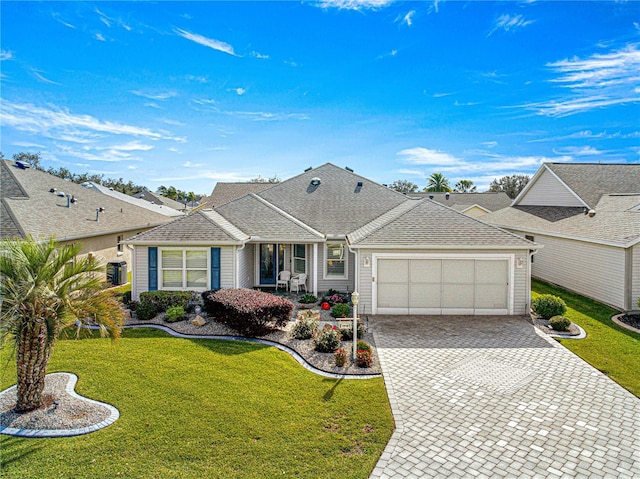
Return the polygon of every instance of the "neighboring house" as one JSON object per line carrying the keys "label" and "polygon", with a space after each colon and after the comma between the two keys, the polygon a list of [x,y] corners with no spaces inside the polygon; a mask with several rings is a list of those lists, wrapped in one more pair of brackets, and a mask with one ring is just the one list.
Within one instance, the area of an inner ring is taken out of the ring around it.
{"label": "neighboring house", "polygon": [[504,192],[463,193],[453,192],[447,193],[435,192],[420,192],[416,193],[406,193],[410,197],[422,198],[426,197],[434,201],[454,209],[468,216],[478,218],[492,212],[506,207],[510,205],[512,201]]}
{"label": "neighboring house", "polygon": [[620,309],[637,309],[637,302],[640,295],[640,164],[608,164],[544,163],[510,207],[485,216],[483,220],[515,232],[545,246],[535,255],[532,270],[533,276],[561,286]]}
{"label": "neighboring house", "polygon": [[525,314],[529,309],[530,255],[538,246],[520,237],[461,214],[428,199],[413,199],[332,164],[326,164],[256,193],[250,193],[211,210],[202,210],[126,240],[134,249],[133,297],[138,298],[141,292],[158,289],[199,291],[220,288],[275,287],[278,272],[285,270],[307,275],[306,286],[314,295],[332,289],[360,292],[359,312],[380,314]]}
{"label": "neighboring house", "polygon": [[[144,199],[128,195],[96,183],[87,181],[80,185],[115,198],[122,201],[141,207],[162,215],[175,218],[184,215],[184,209],[179,211],[163,204],[152,203]],[[179,206],[181,204],[175,201]]]}
{"label": "neighboring house", "polygon": [[0,238],[24,238],[30,235],[37,239],[47,239],[52,236],[62,243],[82,242],[82,254],[91,254],[105,262],[114,261],[127,261],[130,269],[131,250],[120,243],[124,238],[144,231],[169,221],[169,217],[92,190],[41,171],[30,168],[22,169],[10,160],[1,160],[0,165]]}
{"label": "neighboring house", "polygon": [[217,182],[211,195],[201,200],[201,204],[206,204],[207,207],[211,208],[215,208],[250,193],[258,193],[263,190],[272,186],[273,186],[273,183],[263,182]]}
{"label": "neighboring house", "polygon": [[193,208],[190,202],[186,204],[172,199],[147,190],[142,191],[131,196],[138,199],[142,199],[153,204],[166,206],[175,210],[182,211],[189,210]]}

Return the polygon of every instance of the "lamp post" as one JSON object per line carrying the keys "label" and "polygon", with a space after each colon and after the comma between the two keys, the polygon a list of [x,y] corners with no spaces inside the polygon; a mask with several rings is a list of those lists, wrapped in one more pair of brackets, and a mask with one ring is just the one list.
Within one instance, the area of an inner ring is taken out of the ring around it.
{"label": "lamp post", "polygon": [[353,306],[353,359],[355,363],[357,353],[357,320],[358,322],[357,315],[357,305],[359,301],[359,293],[355,291],[351,294],[351,299]]}

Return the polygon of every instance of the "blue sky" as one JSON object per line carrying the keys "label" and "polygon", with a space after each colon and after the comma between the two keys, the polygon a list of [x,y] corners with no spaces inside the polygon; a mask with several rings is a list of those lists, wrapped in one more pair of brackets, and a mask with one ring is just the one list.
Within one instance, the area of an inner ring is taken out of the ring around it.
{"label": "blue sky", "polygon": [[7,158],[19,151],[40,151],[45,165],[126,178],[155,190],[161,184],[199,193],[210,193],[216,181],[244,181],[257,176],[286,178],[329,161],[384,184],[403,178],[424,186],[426,176],[439,171],[451,180],[472,179],[483,191],[495,177],[517,173],[534,173],[542,161],[605,162],[640,162],[640,3],[630,2],[432,2],[328,0],[287,2],[1,2],[1,149]]}

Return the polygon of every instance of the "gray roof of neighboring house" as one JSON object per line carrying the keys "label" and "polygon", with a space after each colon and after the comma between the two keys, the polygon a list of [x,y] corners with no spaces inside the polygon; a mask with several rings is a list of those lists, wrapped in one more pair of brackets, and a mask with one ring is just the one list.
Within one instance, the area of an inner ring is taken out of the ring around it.
{"label": "gray roof of neighboring house", "polygon": [[410,199],[404,204],[387,213],[380,218],[348,235],[349,242],[355,246],[380,247],[452,248],[505,249],[535,249],[536,245],[516,235],[462,214],[429,199]]}
{"label": "gray roof of neighboring house", "polygon": [[216,212],[209,210],[200,210],[190,215],[178,219],[127,239],[123,242],[130,244],[163,244],[172,243],[190,244],[241,243],[250,237],[231,224]]}
{"label": "gray roof of neighboring house", "polygon": [[89,182],[82,183],[81,186],[98,191],[99,192],[111,196],[115,198],[155,212],[156,213],[171,217],[176,217],[184,215],[184,213],[163,204],[155,204],[148,201],[146,199],[134,197],[106,187],[93,182]]}
{"label": "gray roof of neighboring house", "polygon": [[257,193],[274,185],[272,183],[260,182],[217,182],[210,196],[202,199],[200,204],[206,204],[210,207],[217,207],[250,193]]}
{"label": "gray roof of neighboring house", "polygon": [[580,198],[592,208],[594,208],[603,194],[622,193],[640,193],[640,163],[630,164],[571,163],[545,163],[545,165],[576,193]]}
{"label": "gray roof of neighboring house", "polygon": [[[7,237],[33,235],[37,240],[54,236],[59,240],[69,240],[152,227],[167,222],[169,218],[165,216],[86,188],[38,170],[17,168],[11,160],[1,160],[0,165],[0,181],[3,206],[0,210],[0,237]],[[67,198],[49,192],[51,188],[55,188],[60,192],[74,196],[78,201],[67,209]],[[96,222],[96,208],[106,208]]]}
{"label": "gray roof of neighboring house", "polygon": [[144,190],[132,196],[135,198],[144,200],[154,204],[161,205],[177,210],[183,211],[183,210],[192,208],[189,205],[185,206],[185,204],[167,197],[158,194],[150,191]]}
{"label": "gray roof of neighboring house", "polygon": [[254,194],[249,194],[218,207],[214,210],[244,232],[252,236],[265,240],[287,240],[304,242],[309,241],[316,242],[324,240],[324,235],[301,222],[284,211],[276,207]]}
{"label": "gray roof of neighboring house", "polygon": [[452,207],[458,211],[462,211],[474,205],[477,205],[490,211],[494,211],[501,209],[510,205],[512,201],[504,192],[463,193],[454,192],[450,192],[447,200],[447,193],[435,192],[421,192],[417,193],[409,193],[406,195],[410,197],[423,198],[433,196],[432,200],[446,206]]}
{"label": "gray roof of neighboring house", "polygon": [[[261,191],[258,195],[321,233],[331,235],[344,235],[368,223],[393,208],[406,201],[406,196],[337,166],[327,163]],[[321,181],[319,186],[311,185],[312,178],[317,178]],[[363,183],[361,187],[357,186],[359,182]]]}
{"label": "gray roof of neighboring house", "polygon": [[633,210],[640,205],[640,194],[634,195],[603,195],[595,208],[595,215],[591,217],[584,213],[585,209],[581,207],[529,206],[516,206],[503,209],[483,216],[483,221],[503,227],[528,232],[548,233],[554,235],[567,236],[608,243],[615,243],[621,245],[627,245],[636,241],[640,240],[640,210]]}

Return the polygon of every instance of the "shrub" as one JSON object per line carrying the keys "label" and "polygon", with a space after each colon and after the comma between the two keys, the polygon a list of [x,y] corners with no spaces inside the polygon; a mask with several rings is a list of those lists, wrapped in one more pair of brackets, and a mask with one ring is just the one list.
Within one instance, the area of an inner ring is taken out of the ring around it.
{"label": "shrub", "polygon": [[565,302],[560,298],[556,296],[548,294],[543,294],[532,301],[532,308],[535,313],[545,319],[548,319],[554,316],[561,316],[566,312],[567,308]]}
{"label": "shrub", "polygon": [[158,312],[165,312],[169,307],[176,306],[180,306],[184,309],[186,309],[189,302],[191,300],[192,292],[188,291],[166,291],[163,290],[159,291],[150,291],[141,293],[140,298],[141,302],[147,301],[152,303],[155,305]]}
{"label": "shrub", "polygon": [[316,351],[323,352],[334,352],[339,347],[341,335],[336,326],[325,325],[325,328],[314,330],[313,339]]}
{"label": "shrub", "polygon": [[[351,341],[353,338],[353,332],[352,328],[348,329],[341,329],[342,340],[346,340]],[[363,336],[364,332],[364,326],[362,322],[358,321],[357,329],[357,335],[360,339]]]}
{"label": "shrub", "polygon": [[222,290],[203,292],[205,310],[219,321],[229,326],[242,334],[250,336],[258,336],[266,334],[285,325],[291,317],[294,306],[291,302],[282,297],[260,291],[247,289],[222,289]]}
{"label": "shrub", "polygon": [[359,350],[372,351],[372,347],[367,342],[362,340],[358,340],[357,343],[357,350]]}
{"label": "shrub", "polygon": [[326,294],[328,295],[326,296],[330,296],[335,294],[339,294],[339,292],[338,291],[333,289],[329,289]]}
{"label": "shrub", "polygon": [[334,356],[335,366],[338,367],[343,367],[346,363],[348,356],[347,351],[343,348],[339,348],[335,351]]}
{"label": "shrub", "polygon": [[171,323],[183,320],[185,315],[184,307],[179,306],[172,306],[167,309],[165,316],[165,321]]}
{"label": "shrub", "polygon": [[373,363],[373,359],[372,352],[368,350],[360,350],[360,349],[356,351],[356,366],[363,368],[370,368]]}
{"label": "shrub", "polygon": [[136,311],[140,303],[138,301],[132,300],[128,302],[127,307],[132,311]]}
{"label": "shrub", "polygon": [[308,318],[299,318],[296,322],[291,330],[291,336],[295,339],[304,340],[309,339],[313,336],[313,332],[317,329],[318,325],[318,321],[314,319]]}
{"label": "shrub", "polygon": [[347,297],[347,295],[339,293],[334,293],[336,294],[331,295],[326,298],[329,303],[334,304],[346,303],[348,302]]}
{"label": "shrub", "polygon": [[340,318],[349,317],[351,312],[351,309],[349,305],[344,303],[338,303],[333,306],[331,310],[331,315],[335,318]]}
{"label": "shrub", "polygon": [[554,316],[550,318],[549,322],[552,328],[557,331],[568,331],[571,321],[563,316],[557,315],[559,316]]}
{"label": "shrub", "polygon": [[149,320],[153,318],[158,314],[158,310],[155,304],[151,302],[147,301],[141,301],[138,305],[136,309],[136,315],[139,320]]}
{"label": "shrub", "polygon": [[304,294],[298,301],[303,304],[309,304],[317,302],[318,298],[312,294]]}

